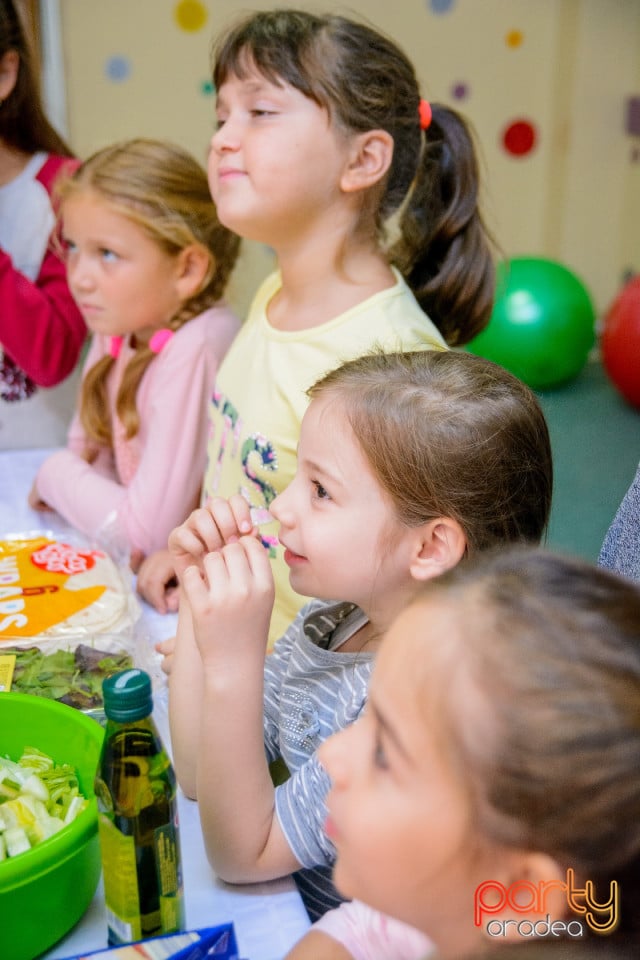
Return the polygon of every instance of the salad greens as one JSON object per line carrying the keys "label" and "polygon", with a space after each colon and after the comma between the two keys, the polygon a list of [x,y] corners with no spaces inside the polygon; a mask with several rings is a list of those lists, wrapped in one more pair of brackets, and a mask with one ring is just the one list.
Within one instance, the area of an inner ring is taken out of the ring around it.
{"label": "salad greens", "polygon": [[131,656],[126,652],[110,653],[80,643],[74,650],[60,650],[47,654],[37,647],[2,649],[3,653],[15,654],[16,658],[11,689],[16,692],[33,694],[60,701],[76,708],[86,710],[102,706],[102,679],[134,665]]}
{"label": "salad greens", "polygon": [[30,849],[72,822],[88,805],[88,801],[80,792],[76,770],[69,764],[56,764],[52,758],[34,747],[27,746],[17,763],[6,757],[0,757],[0,861]]}

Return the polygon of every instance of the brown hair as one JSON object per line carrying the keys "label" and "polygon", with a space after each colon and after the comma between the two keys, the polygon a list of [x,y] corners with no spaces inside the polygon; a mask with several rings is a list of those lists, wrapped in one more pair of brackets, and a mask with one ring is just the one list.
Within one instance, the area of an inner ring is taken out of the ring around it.
{"label": "brown hair", "polygon": [[[457,764],[471,790],[479,833],[500,843],[546,853],[564,867],[573,867],[579,879],[592,881],[597,895],[608,894],[610,882],[617,881],[620,892],[619,925],[604,941],[640,944],[640,592],[638,584],[585,562],[544,551],[521,547],[492,551],[439,577],[425,587],[424,598],[443,597],[461,626],[449,640],[457,646],[451,659],[480,695],[484,720],[473,710],[464,723],[443,705],[447,727],[453,734]],[[424,643],[433,643],[426,618]]]}
{"label": "brown hair", "polygon": [[0,107],[0,137],[7,145],[30,154],[42,151],[63,156],[72,156],[72,151],[56,131],[46,117],[42,103],[39,85],[35,70],[33,54],[15,6],[12,0],[0,0],[0,58],[12,50],[16,51],[20,60],[16,82],[12,91]]}
{"label": "brown hair", "polygon": [[[84,191],[91,191],[109,203],[112,208],[139,226],[150,239],[171,256],[196,243],[209,254],[209,269],[199,290],[181,308],[167,325],[174,331],[219,300],[222,296],[239,252],[240,238],[220,224],[209,190],[206,173],[191,155],[178,146],[166,141],[146,139],[136,139],[114,144],[95,153],[57,187],[62,202]],[[81,420],[88,437],[100,443],[110,444],[112,439],[106,391],[107,378],[114,361],[106,355],[91,368],[83,380],[80,405]],[[130,439],[137,433],[139,426],[136,395],[142,376],[155,355],[147,345],[142,344],[128,363],[117,398],[116,409]]]}
{"label": "brown hair", "polygon": [[456,519],[464,530],[470,554],[505,541],[539,542],[549,519],[552,489],[552,458],[547,425],[539,403],[530,388],[497,364],[468,353],[449,351],[420,351],[413,353],[374,353],[346,363],[317,382],[308,392],[311,399],[331,392],[344,401],[347,418],[376,478],[393,501],[400,522],[412,527],[442,515]]}
{"label": "brown hair", "polygon": [[419,85],[412,64],[394,42],[366,24],[338,16],[317,16],[302,10],[280,9],[247,15],[221,37],[214,48],[213,80],[218,89],[231,74],[241,78],[253,67],[271,81],[284,81],[326,109],[336,124],[349,133],[383,128],[394,139],[393,163],[383,183],[377,186],[371,200],[378,204],[372,215],[378,233],[390,216],[400,210],[400,240],[389,252],[390,260],[400,268],[418,300],[450,345],[464,344],[488,324],[493,302],[495,275],[491,246],[478,206],[478,165],[470,128],[460,114],[442,105],[432,105],[434,119],[425,134],[419,126]]}

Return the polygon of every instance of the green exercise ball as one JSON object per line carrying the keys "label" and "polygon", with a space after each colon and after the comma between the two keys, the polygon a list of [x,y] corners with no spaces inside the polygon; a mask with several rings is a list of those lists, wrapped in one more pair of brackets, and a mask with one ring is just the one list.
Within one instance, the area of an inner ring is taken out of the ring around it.
{"label": "green exercise ball", "polygon": [[534,389],[542,390],[555,387],[574,379],[584,366],[595,339],[595,310],[589,294],[584,285],[574,273],[560,263],[548,259],[522,256],[498,264],[495,304],[488,326],[466,346],[469,351],[500,364]]}

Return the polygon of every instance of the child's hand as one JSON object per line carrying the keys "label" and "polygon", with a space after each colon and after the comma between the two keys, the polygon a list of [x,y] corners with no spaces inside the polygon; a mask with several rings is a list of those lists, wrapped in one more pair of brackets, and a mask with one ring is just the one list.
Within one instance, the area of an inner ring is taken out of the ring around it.
{"label": "child's hand", "polygon": [[251,534],[256,535],[257,529],[252,522],[249,505],[241,495],[234,495],[227,500],[217,497],[210,499],[204,507],[194,510],[186,522],[171,532],[168,543],[176,574],[181,581],[185,570],[195,564],[202,570],[204,558],[210,553],[221,550],[224,545],[238,540],[240,536]]}
{"label": "child's hand", "polygon": [[195,638],[204,663],[220,662],[219,657],[239,663],[242,653],[247,652],[252,657],[257,650],[264,657],[275,591],[272,569],[268,555],[260,541],[253,536],[244,536],[205,556],[202,567],[192,565],[185,569],[182,584],[191,612]]}
{"label": "child's hand", "polygon": [[154,645],[154,649],[163,657],[161,664],[162,671],[168,676],[170,675],[172,667],[176,641],[176,637],[171,637],[158,642]]}
{"label": "child's hand", "polygon": [[167,549],[157,551],[144,559],[139,567],[137,575],[137,590],[144,600],[161,613],[176,612],[178,608],[179,592],[174,563],[171,552]]}
{"label": "child's hand", "polygon": [[36,482],[35,480],[28,495],[28,503],[31,509],[41,512],[53,512],[51,507],[44,501],[40,498]]}

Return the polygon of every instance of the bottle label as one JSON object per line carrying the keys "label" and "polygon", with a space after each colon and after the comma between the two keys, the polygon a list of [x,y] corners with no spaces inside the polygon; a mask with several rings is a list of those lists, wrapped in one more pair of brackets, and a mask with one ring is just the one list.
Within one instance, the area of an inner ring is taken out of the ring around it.
{"label": "bottle label", "polygon": [[156,864],[158,879],[159,898],[162,929],[164,933],[179,931],[184,925],[183,911],[183,895],[179,853],[176,832],[173,824],[168,824],[155,829]]}
{"label": "bottle label", "polygon": [[104,888],[110,939],[113,943],[125,943],[141,939],[142,935],[136,867],[136,855],[134,837],[123,835],[106,815],[101,813],[99,817],[99,833],[104,880]]}
{"label": "bottle label", "polygon": [[156,875],[153,885],[157,887],[157,910],[141,914],[139,879],[136,863],[137,856],[134,836],[124,835],[105,813],[99,813],[99,831],[104,878],[104,889],[110,942],[119,945],[161,933],[165,934],[179,931],[184,928],[184,913],[183,892],[178,841],[174,825],[169,823],[155,829],[153,843]]}

